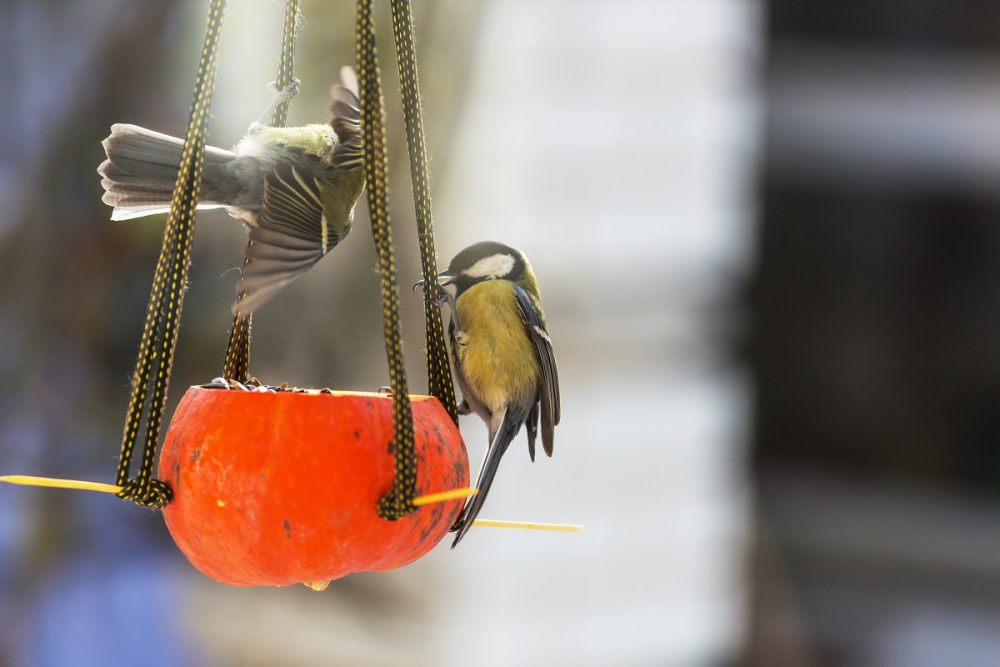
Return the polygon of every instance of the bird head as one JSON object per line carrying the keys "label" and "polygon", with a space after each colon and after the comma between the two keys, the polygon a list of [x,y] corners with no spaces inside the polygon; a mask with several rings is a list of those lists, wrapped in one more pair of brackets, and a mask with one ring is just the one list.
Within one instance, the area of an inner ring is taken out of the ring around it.
{"label": "bird head", "polygon": [[474,285],[491,280],[506,280],[517,283],[534,294],[538,293],[537,281],[526,257],[522,252],[510,246],[497,242],[487,241],[474,244],[464,249],[453,258],[447,269],[438,275],[439,285],[444,286],[453,284],[456,288],[456,298]]}

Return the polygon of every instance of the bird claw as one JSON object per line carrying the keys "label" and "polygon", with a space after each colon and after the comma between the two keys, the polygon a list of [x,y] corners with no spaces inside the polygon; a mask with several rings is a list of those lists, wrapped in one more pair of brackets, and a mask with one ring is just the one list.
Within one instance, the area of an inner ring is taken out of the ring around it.
{"label": "bird claw", "polygon": [[289,103],[299,92],[301,81],[293,77],[290,84],[282,89],[278,89],[276,80],[271,82],[266,86],[273,96],[267,108],[258,120],[251,124],[249,132],[252,134],[264,127],[263,122],[267,120],[280,105]]}
{"label": "bird claw", "polygon": [[463,399],[457,408],[457,413],[462,416],[468,415],[472,413],[471,407],[467,400],[463,398]]}
{"label": "bird claw", "polygon": [[[450,309],[452,324],[456,331],[461,331],[455,306],[455,299],[451,293],[439,285],[437,288],[437,296],[430,302],[438,308],[448,305]],[[425,288],[425,283],[423,278],[414,284],[413,289],[415,291],[417,287]]]}
{"label": "bird claw", "polygon": [[299,79],[292,77],[291,83],[280,90],[277,86],[277,81],[272,81],[267,84],[267,88],[272,94],[276,98],[283,102],[288,102],[297,95],[300,89],[301,83]]}

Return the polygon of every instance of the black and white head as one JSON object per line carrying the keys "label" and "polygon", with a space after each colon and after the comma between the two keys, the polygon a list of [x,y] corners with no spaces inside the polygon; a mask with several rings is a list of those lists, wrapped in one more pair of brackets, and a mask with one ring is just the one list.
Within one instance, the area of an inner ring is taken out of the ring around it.
{"label": "black and white head", "polygon": [[533,287],[535,280],[529,264],[523,252],[502,243],[487,241],[469,246],[457,254],[452,260],[447,270],[439,274],[439,282],[442,286],[452,284],[456,285],[456,297],[476,284],[491,280],[507,280],[520,283],[528,283]]}

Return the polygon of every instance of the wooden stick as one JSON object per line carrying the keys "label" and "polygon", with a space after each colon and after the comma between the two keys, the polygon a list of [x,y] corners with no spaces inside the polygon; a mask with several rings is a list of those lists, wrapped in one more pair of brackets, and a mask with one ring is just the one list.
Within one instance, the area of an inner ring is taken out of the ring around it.
{"label": "wooden stick", "polygon": [[423,495],[413,499],[413,504],[419,506],[441,502],[454,499],[467,498],[477,494],[479,490],[472,488],[459,488],[442,492]]}
{"label": "wooden stick", "polygon": [[[122,487],[116,485],[86,481],[23,475],[0,475],[0,482],[21,485],[91,491],[114,494],[120,493]],[[559,524],[532,522],[477,519],[472,525],[479,527],[582,533],[585,526],[576,524]],[[461,488],[417,497],[412,501],[419,506],[455,499],[472,497],[478,491],[473,488]]]}
{"label": "wooden stick", "polygon": [[0,476],[0,482],[22,485],[92,491],[115,494],[121,491],[122,487],[115,485],[87,481],[53,478],[23,475]]}
{"label": "wooden stick", "polygon": [[561,524],[497,520],[483,519],[477,519],[473,522],[473,526],[480,527],[505,528],[548,531],[580,533],[584,532],[584,526],[577,524]]}

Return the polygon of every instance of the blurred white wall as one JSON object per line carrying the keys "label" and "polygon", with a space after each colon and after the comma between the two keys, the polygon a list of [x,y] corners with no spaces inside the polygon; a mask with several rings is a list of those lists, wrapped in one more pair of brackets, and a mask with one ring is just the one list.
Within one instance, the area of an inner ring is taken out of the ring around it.
{"label": "blurred white wall", "polygon": [[[734,654],[742,621],[742,544],[747,514],[744,463],[748,399],[741,374],[719,364],[713,309],[750,261],[751,191],[756,115],[755,69],[759,29],[756,3],[731,0],[495,0],[485,12],[466,113],[449,144],[446,179],[436,181],[441,253],[447,257],[474,240],[497,239],[524,249],[539,273],[560,364],[564,411],[553,459],[530,463],[521,442],[508,453],[484,516],[586,523],[583,536],[515,534],[478,530],[450,560],[450,621],[443,632],[461,651],[450,664],[509,665],[708,664]],[[486,430],[472,419],[462,427],[475,462],[482,454]]]}

